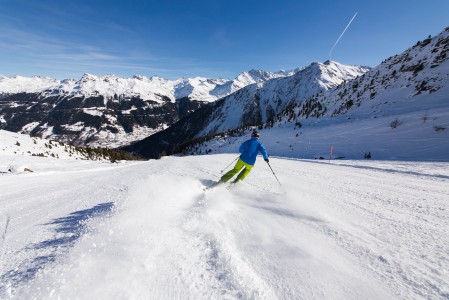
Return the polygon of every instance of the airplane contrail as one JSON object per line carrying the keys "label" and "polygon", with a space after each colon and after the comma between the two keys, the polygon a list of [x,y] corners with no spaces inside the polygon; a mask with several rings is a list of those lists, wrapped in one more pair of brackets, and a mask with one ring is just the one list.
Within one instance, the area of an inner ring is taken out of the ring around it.
{"label": "airplane contrail", "polygon": [[355,18],[358,13],[357,11],[349,22],[346,27],[341,34],[331,49],[329,54],[329,58],[330,58],[333,50],[340,40],[351,24],[352,22]]}

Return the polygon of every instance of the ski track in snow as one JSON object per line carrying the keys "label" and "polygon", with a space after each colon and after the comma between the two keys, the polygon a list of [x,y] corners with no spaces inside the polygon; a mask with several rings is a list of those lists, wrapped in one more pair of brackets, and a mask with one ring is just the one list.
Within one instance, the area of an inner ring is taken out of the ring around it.
{"label": "ski track in snow", "polygon": [[6,215],[5,218],[5,223],[3,227],[1,238],[0,257],[0,274],[4,273],[3,272],[3,262],[5,249],[7,234],[8,229],[10,221],[10,219],[9,215]]}
{"label": "ski track in snow", "polygon": [[438,299],[449,298],[449,285],[447,281],[449,266],[448,214],[449,176],[446,163],[351,161],[309,161],[272,158],[270,162],[285,190],[285,194],[263,161],[259,160],[247,180],[231,190],[221,186],[203,193],[202,187],[221,177],[220,169],[234,159],[236,155],[215,155],[183,158],[174,157],[114,167],[99,167],[93,164],[88,173],[81,170],[59,171],[3,176],[1,186],[4,196],[0,201],[2,221],[2,247],[0,298],[27,299],[199,299]]}

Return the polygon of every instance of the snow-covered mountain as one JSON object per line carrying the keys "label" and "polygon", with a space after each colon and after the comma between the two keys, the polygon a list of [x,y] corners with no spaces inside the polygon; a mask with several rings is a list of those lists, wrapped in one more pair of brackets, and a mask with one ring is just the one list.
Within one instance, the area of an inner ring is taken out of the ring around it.
{"label": "snow-covered mountain", "polygon": [[301,116],[305,116],[312,111],[305,109],[306,104],[312,107],[312,103],[321,103],[321,110],[315,110],[316,116],[336,116],[344,114],[350,117],[354,116],[358,118],[367,117],[371,118],[408,112],[414,112],[441,107],[447,108],[449,103],[449,27],[437,36],[420,41],[415,45],[402,53],[388,58],[378,66],[358,78],[336,88],[312,97],[302,104],[298,112]]}
{"label": "snow-covered mountain", "polygon": [[[333,62],[315,63],[291,76],[269,80],[262,84],[250,85],[215,103],[214,107],[205,107],[163,131],[125,149],[151,157],[178,152],[189,153],[215,153],[235,151],[239,146],[229,144],[242,142],[242,139],[227,139],[227,130],[233,136],[235,130],[255,126],[266,129],[263,134],[276,145],[274,155],[312,158],[327,156],[331,147],[337,145],[336,152],[340,157],[362,158],[370,152],[377,152],[374,157],[386,159],[398,158],[420,160],[447,160],[449,148],[449,91],[449,27],[439,35],[419,42],[402,53],[389,58],[372,70],[354,67],[350,69]],[[219,133],[220,137],[213,143],[197,145]]]}
{"label": "snow-covered mountain", "polygon": [[328,61],[324,63],[313,63],[306,68],[302,69],[290,76],[270,80],[250,85],[227,97],[220,107],[215,109],[213,113],[208,117],[207,126],[197,134],[197,137],[229,130],[248,125],[259,125],[270,121],[290,104],[295,103],[300,103],[305,99],[320,92],[333,88],[339,85],[343,82],[353,79],[367,72],[370,68],[357,66],[348,66],[340,64],[336,62]]}
{"label": "snow-covered mountain", "polygon": [[[261,138],[272,155],[307,158],[329,158],[331,146],[333,150],[333,157],[362,159],[366,156],[378,159],[422,160],[449,161],[449,27],[439,35],[419,42],[399,55],[392,56],[365,74],[334,88],[319,93],[302,102],[292,103],[271,122],[266,123],[261,133]],[[250,131],[241,130],[200,144],[195,144],[183,150],[187,154],[235,152],[239,144],[249,137]]]}
{"label": "snow-covered mountain", "polygon": [[152,157],[158,157],[161,152],[170,152],[178,146],[193,139],[234,129],[247,126],[260,126],[265,123],[272,122],[277,115],[292,104],[301,103],[311,96],[335,87],[344,82],[360,76],[369,70],[369,67],[347,66],[336,62],[328,61],[324,63],[313,63],[308,67],[297,70],[293,75],[274,78],[248,85],[209,106],[202,108],[163,131],[131,146],[125,149],[135,151],[145,156]]}
{"label": "snow-covered mountain", "polygon": [[202,77],[169,80],[155,76],[149,78],[144,76],[135,76],[131,78],[121,78],[113,75],[100,77],[85,73],[80,80],[66,79],[61,81],[45,77],[24,77],[20,76],[10,77],[0,76],[0,128],[12,131],[50,138],[76,144],[115,147],[146,137],[167,127],[193,111],[206,104],[228,95],[249,84],[260,83],[270,79],[285,76],[288,72],[274,73],[252,70],[241,74],[233,80],[200,78]]}

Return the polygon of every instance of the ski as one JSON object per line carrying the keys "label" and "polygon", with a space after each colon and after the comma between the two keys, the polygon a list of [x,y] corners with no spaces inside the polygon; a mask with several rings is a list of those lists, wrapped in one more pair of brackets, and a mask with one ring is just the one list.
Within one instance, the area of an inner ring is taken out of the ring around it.
{"label": "ski", "polygon": [[229,184],[226,188],[228,190],[232,190],[234,187],[235,189],[236,183],[237,182],[233,182]]}
{"label": "ski", "polygon": [[[216,182],[212,184],[203,188],[204,191],[207,191],[212,189],[218,186],[226,185],[225,184],[226,183],[220,182]],[[226,186],[227,191],[228,190],[230,190],[234,188],[236,184],[237,183],[231,183],[227,185]]]}
{"label": "ski", "polygon": [[210,185],[203,188],[204,191],[206,191],[214,188],[220,185],[221,184],[223,183],[219,181],[217,182],[216,182]]}

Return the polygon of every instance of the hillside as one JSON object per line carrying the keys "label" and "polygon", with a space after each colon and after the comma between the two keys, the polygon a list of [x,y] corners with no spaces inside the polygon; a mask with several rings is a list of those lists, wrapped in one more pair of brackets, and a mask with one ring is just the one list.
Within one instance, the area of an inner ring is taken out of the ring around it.
{"label": "hillside", "polygon": [[23,167],[20,167],[20,161],[26,159],[30,156],[44,158],[50,158],[68,160],[91,160],[103,162],[116,161],[126,159],[134,160],[138,158],[127,153],[111,149],[73,146],[52,140],[44,139],[7,131],[0,129],[0,155],[5,156],[10,158],[8,165],[0,166],[0,170],[3,174],[9,172],[9,169],[15,169],[23,171]]}

